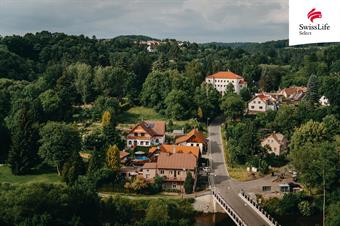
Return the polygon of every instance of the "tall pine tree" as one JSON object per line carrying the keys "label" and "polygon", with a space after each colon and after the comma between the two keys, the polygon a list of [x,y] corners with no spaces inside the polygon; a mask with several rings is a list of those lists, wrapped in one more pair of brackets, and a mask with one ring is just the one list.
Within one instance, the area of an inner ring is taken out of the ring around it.
{"label": "tall pine tree", "polygon": [[12,172],[17,175],[28,173],[32,167],[36,165],[39,161],[38,155],[37,155],[39,135],[39,124],[38,120],[40,112],[39,102],[35,101],[23,100],[15,103],[14,108],[12,115],[13,116],[9,118],[8,122],[11,134],[11,142],[12,144],[9,152],[8,161],[10,165]]}
{"label": "tall pine tree", "polygon": [[319,90],[318,92],[319,87],[318,83],[318,79],[316,75],[312,74],[309,79],[307,86],[307,91],[305,99],[310,102],[314,104],[314,103],[318,103],[320,97],[319,96]]}

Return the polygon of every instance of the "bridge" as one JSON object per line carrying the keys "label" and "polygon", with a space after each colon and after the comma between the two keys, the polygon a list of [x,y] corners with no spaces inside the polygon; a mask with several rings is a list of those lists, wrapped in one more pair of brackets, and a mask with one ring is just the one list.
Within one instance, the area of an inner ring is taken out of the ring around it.
{"label": "bridge", "polygon": [[208,151],[210,162],[211,172],[209,178],[209,182],[211,187],[213,198],[238,226],[279,226],[278,222],[262,209],[262,207],[255,202],[250,196],[243,191],[241,187],[234,184],[227,171],[220,125],[219,123],[213,123],[208,126],[209,138]]}

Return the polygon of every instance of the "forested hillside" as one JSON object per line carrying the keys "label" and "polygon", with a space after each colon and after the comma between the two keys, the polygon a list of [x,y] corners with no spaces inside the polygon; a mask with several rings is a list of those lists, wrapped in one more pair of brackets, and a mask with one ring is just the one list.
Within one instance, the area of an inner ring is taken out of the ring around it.
{"label": "forested hillside", "polygon": [[[153,108],[160,115],[166,117],[171,125],[176,120],[194,119],[202,124],[223,113],[229,121],[225,129],[229,138],[231,157],[235,163],[242,164],[263,160],[259,147],[259,137],[270,131],[279,131],[290,138],[296,139],[292,150],[302,148],[314,150],[316,144],[314,139],[313,147],[303,146],[300,142],[313,126],[320,126],[322,131],[328,131],[323,140],[333,144],[323,144],[324,149],[333,151],[329,163],[338,163],[339,158],[336,154],[335,139],[339,133],[338,122],[340,118],[340,45],[336,44],[289,48],[286,41],[274,41],[266,43],[239,43],[231,44],[215,43],[201,44],[171,40],[163,40],[156,46],[154,51],[148,51],[147,46],[141,41],[156,40],[151,37],[141,36],[121,36],[111,39],[98,39],[94,37],[76,36],[44,31],[34,34],[0,37],[0,163],[8,163],[14,175],[25,175],[47,166],[55,168],[57,172],[70,187],[14,188],[4,185],[0,186],[1,197],[13,197],[22,192],[29,197],[38,195],[34,192],[49,192],[51,197],[58,207],[63,206],[64,212],[73,209],[74,213],[61,221],[65,225],[90,225],[85,219],[92,214],[78,213],[70,203],[81,207],[82,201],[73,190],[80,186],[82,192],[90,197],[86,205],[95,204],[103,219],[91,218],[89,222],[107,222],[116,223],[116,219],[106,219],[108,210],[116,209],[118,213],[126,213],[119,208],[130,208],[131,204],[112,204],[112,200],[100,204],[93,190],[108,181],[119,184],[120,178],[105,166],[105,154],[109,146],[113,153],[123,146],[122,137],[116,127],[122,120],[121,116],[134,106]],[[272,91],[291,86],[308,86],[308,99],[297,106],[284,106],[277,111],[243,119],[244,108],[247,101],[258,91]],[[230,71],[243,76],[248,83],[248,87],[241,90],[240,96],[233,95],[222,97],[213,87],[203,83],[205,77],[219,71]],[[29,198],[22,203],[0,202],[0,221],[9,222],[24,225],[36,225],[12,214],[6,218],[7,212],[16,206],[29,205]],[[89,137],[74,125],[97,123],[102,125],[102,130],[95,130]],[[322,187],[319,173],[314,170],[315,179],[310,181],[309,173],[303,176],[310,185],[310,190]],[[86,164],[80,159],[79,151],[93,146],[93,158]],[[329,175],[333,182],[327,184],[329,190],[337,189],[339,171],[337,165]],[[45,212],[40,210],[35,222],[50,222],[53,212],[47,218]],[[330,100],[330,106],[320,107],[317,99],[324,95]],[[188,212],[172,221],[166,221],[166,225],[175,225],[192,212]],[[317,150],[308,156],[292,156],[292,161],[299,159],[311,160]],[[177,206],[169,207],[169,216],[176,216]],[[136,215],[143,216],[149,212],[138,208]],[[54,192],[64,194],[66,199],[55,197]],[[78,176],[85,174],[89,177],[77,181]],[[302,163],[301,169],[310,172]],[[181,225],[190,225],[190,222],[183,221]],[[90,184],[89,188],[84,188],[85,182]],[[302,131],[294,133],[300,126]],[[29,217],[35,213],[28,212]]]}

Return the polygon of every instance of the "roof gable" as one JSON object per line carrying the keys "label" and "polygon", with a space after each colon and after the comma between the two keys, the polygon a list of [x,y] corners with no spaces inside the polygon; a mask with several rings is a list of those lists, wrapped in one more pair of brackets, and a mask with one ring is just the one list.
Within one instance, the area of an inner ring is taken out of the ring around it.
{"label": "roof gable", "polygon": [[178,138],[177,138],[175,143],[178,144],[185,142],[190,142],[201,143],[206,144],[207,142],[205,136],[201,132],[196,129],[193,129],[187,134]]}
{"label": "roof gable", "polygon": [[188,153],[192,154],[198,159],[200,154],[200,150],[199,147],[186,146],[176,145],[162,144],[160,147],[160,151],[166,153]]}
{"label": "roof gable", "polygon": [[132,129],[131,129],[129,133],[133,133],[137,130],[142,130],[144,131],[151,136],[161,136],[165,135],[165,122],[161,121],[143,121],[138,124]]}

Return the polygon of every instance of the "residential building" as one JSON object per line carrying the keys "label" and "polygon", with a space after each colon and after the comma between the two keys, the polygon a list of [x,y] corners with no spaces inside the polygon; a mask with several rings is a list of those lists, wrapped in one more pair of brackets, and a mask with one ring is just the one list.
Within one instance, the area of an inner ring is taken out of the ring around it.
{"label": "residential building", "polygon": [[288,144],[288,142],[284,135],[280,133],[275,133],[275,132],[264,138],[261,142],[261,146],[264,147],[268,146],[269,147],[271,151],[269,152],[273,153],[278,156],[282,154],[282,153],[286,151]]}
{"label": "residential building", "polygon": [[189,153],[176,153],[172,154],[163,152],[161,152],[158,157],[157,162],[153,163],[146,163],[143,167],[143,175],[145,179],[151,179],[158,175],[159,176],[164,177],[164,189],[174,189],[183,191],[183,185],[188,171],[190,171],[194,179],[196,180],[197,164],[197,158],[193,154]]}
{"label": "residential building", "polygon": [[155,147],[151,147],[149,150],[149,155],[153,155],[154,156],[163,152],[164,153],[168,153],[172,154],[177,153],[188,153],[193,154],[196,158],[198,160],[200,158],[201,154],[200,150],[198,146],[186,146],[182,145],[166,144],[162,144],[162,145]]}
{"label": "residential building", "polygon": [[329,99],[327,97],[323,96],[319,99],[319,101],[320,105],[325,106],[330,106]]}
{"label": "residential building", "polygon": [[176,139],[175,144],[176,142],[176,145],[184,146],[199,147],[201,154],[206,150],[207,146],[207,140],[203,134],[203,133],[199,131],[196,129],[192,129],[189,133]]}
{"label": "residential building", "polygon": [[293,101],[298,101],[302,100],[302,99],[305,95],[307,91],[307,88],[305,87],[288,87],[290,88],[285,88],[281,90],[280,90],[277,92],[285,97],[285,99]]}
{"label": "residential building", "polygon": [[165,137],[166,125],[164,121],[143,121],[135,126],[135,127],[131,129],[127,136],[127,147],[131,148],[132,147],[138,146],[149,147],[154,145],[163,144],[165,140]]}
{"label": "residential building", "polygon": [[269,110],[277,110],[279,105],[279,100],[272,95],[267,93],[258,93],[260,94],[255,94],[255,95],[248,103],[248,111],[249,113],[266,112]]}
{"label": "residential building", "polygon": [[230,84],[234,85],[234,87],[235,93],[239,94],[241,89],[244,87],[247,87],[247,83],[244,79],[244,78],[239,75],[236,74],[228,71],[229,72],[219,72],[214,74],[207,77],[206,76],[205,82],[209,84],[212,84],[217,91],[223,96],[227,88],[228,84]]}

